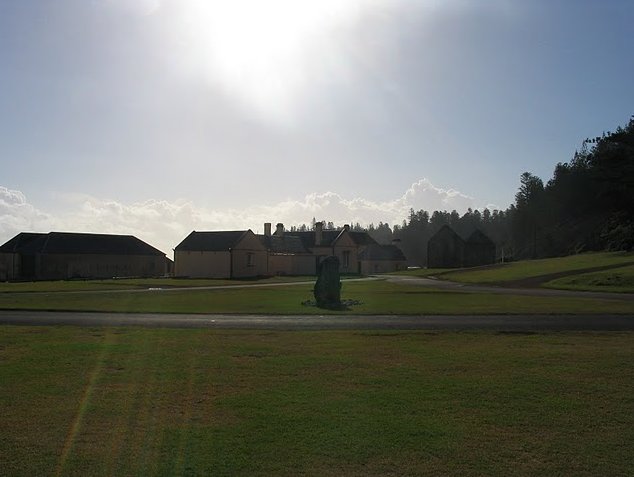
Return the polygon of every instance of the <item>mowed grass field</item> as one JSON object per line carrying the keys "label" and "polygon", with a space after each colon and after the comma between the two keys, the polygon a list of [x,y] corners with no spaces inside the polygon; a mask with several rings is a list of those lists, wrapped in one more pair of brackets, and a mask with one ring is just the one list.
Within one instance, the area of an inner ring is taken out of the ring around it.
{"label": "mowed grass field", "polygon": [[[497,265],[467,269],[417,269],[395,273],[399,275],[422,277],[434,276],[441,279],[470,284],[497,284],[502,285],[516,282],[520,285],[522,280],[543,278],[543,281],[538,280],[531,285],[539,285],[554,288],[584,291],[625,292],[634,293],[634,274],[632,266],[634,262],[634,252],[590,252],[572,256],[533,260],[527,260]],[[611,267],[619,268],[619,274],[612,270],[607,270],[585,273],[594,268]],[[549,276],[558,274],[570,274],[570,277],[553,278]]]}
{"label": "mowed grass field", "polygon": [[606,291],[628,293],[634,293],[634,266],[629,266],[589,273],[585,273],[557,279],[547,282],[543,286],[550,288],[574,290],[601,291]]}
{"label": "mowed grass field", "polygon": [[629,252],[591,252],[572,256],[554,258],[513,262],[497,266],[443,273],[442,277],[449,280],[467,283],[497,283],[520,280],[528,278],[565,272],[573,272],[586,269],[609,266],[623,266],[634,263],[634,253]]}
{"label": "mowed grass field", "polygon": [[313,276],[279,276],[274,277],[251,279],[195,279],[173,278],[130,278],[99,280],[68,280],[25,282],[0,282],[0,293],[35,292],[54,292],[95,291],[122,290],[141,290],[151,288],[211,287],[216,286],[239,285],[294,282],[315,280]]}
{"label": "mowed grass field", "polygon": [[318,476],[449,475],[472,476],[491,475],[632,475],[634,471],[634,372],[634,333],[585,333],[515,334],[431,332],[279,332],[2,326],[0,333],[0,429],[0,459],[3,476],[198,475],[230,476],[241,475]]}
{"label": "mowed grass field", "polygon": [[298,285],[211,290],[177,290],[120,292],[38,293],[0,293],[0,309],[18,309],[41,310],[167,313],[232,313],[255,314],[331,314],[335,313],[362,314],[514,314],[537,313],[634,313],[634,301],[610,299],[508,295],[485,293],[473,293],[437,290],[417,285],[396,284],[380,280],[358,282],[344,282],[342,286],[342,298],[359,302],[345,310],[331,311],[301,304],[313,299],[312,285]]}

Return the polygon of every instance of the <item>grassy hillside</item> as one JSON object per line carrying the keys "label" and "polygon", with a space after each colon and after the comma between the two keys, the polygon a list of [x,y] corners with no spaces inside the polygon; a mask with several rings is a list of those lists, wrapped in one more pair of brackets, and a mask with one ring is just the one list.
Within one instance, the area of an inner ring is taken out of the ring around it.
{"label": "grassy hillside", "polygon": [[618,252],[602,252],[598,253],[588,253],[556,258],[513,262],[506,264],[474,269],[464,269],[447,272],[443,270],[439,276],[444,279],[466,283],[500,283],[516,281],[562,273],[583,271],[589,269],[611,266],[628,265],[634,263],[634,253]]}
{"label": "grassy hillside", "polygon": [[598,291],[604,291],[634,293],[634,266],[630,266],[608,270],[574,275],[553,280],[544,284],[545,287],[560,289]]}

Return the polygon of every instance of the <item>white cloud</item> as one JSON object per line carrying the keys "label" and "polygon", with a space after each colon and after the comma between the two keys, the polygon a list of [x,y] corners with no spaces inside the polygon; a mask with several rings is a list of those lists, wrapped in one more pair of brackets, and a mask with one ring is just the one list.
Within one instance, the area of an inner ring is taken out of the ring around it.
{"label": "white cloud", "polygon": [[32,205],[28,203],[23,193],[19,191],[0,186],[0,239],[4,238],[8,239],[19,232],[28,231],[41,232],[54,226],[53,218],[49,215],[37,209]]}
{"label": "white cloud", "polygon": [[482,206],[476,203],[475,199],[454,189],[445,189],[436,187],[427,179],[421,179],[410,187],[401,199],[402,203],[417,210],[424,209],[429,211],[438,210],[452,210],[465,211],[469,208],[476,208]]}
{"label": "white cloud", "polygon": [[402,196],[391,201],[378,202],[362,198],[348,199],[337,193],[329,192],[308,194],[302,199],[284,201],[271,205],[256,205],[246,209],[231,209],[217,210],[199,206],[187,200],[171,202],[163,200],[150,200],[129,204],[82,195],[67,195],[72,204],[69,212],[55,216],[30,204],[22,192],[0,187],[0,244],[21,231],[47,232],[52,230],[65,231],[123,234],[132,234],[171,255],[171,251],[191,230],[230,230],[250,228],[257,233],[262,232],[264,222],[281,222],[288,226],[309,223],[312,219],[332,221],[339,225],[358,222],[363,225],[380,221],[392,224],[399,224],[407,217],[410,208],[417,210],[456,210],[462,213],[468,208],[482,208],[485,204],[456,190],[439,188],[426,179],[421,179],[410,186]]}

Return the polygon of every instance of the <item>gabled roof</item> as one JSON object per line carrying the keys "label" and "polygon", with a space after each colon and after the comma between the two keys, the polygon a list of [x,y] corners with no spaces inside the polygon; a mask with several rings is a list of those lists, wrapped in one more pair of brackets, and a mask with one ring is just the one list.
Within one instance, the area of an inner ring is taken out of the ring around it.
{"label": "gabled roof", "polygon": [[128,235],[51,232],[47,234],[34,234],[22,233],[3,245],[0,250],[12,247],[14,253],[31,254],[39,253],[54,254],[100,254],[123,255],[153,255],[164,256],[164,253],[133,236]]}
{"label": "gabled roof", "polygon": [[406,258],[400,249],[394,245],[382,245],[375,243],[367,246],[363,251],[359,253],[359,260],[379,260],[402,261],[406,261]]}
{"label": "gabled roof", "polygon": [[273,235],[259,235],[257,236],[261,243],[269,250],[274,253],[304,254],[309,252],[303,244],[302,240],[298,236],[284,234],[283,236]]}
{"label": "gabled roof", "polygon": [[447,225],[443,225],[435,234],[430,237],[429,241],[444,240],[448,238],[459,241],[464,242],[464,239],[457,234],[452,228]]}
{"label": "gabled roof", "polygon": [[[299,237],[304,247],[307,248],[315,247],[315,238],[316,234],[315,231],[308,231],[306,232],[284,232],[284,236],[292,236]],[[363,245],[376,244],[376,241],[366,232],[347,231],[354,243],[359,246]],[[345,228],[341,230],[323,230],[321,244],[318,246],[332,246],[335,241],[345,232]]]}
{"label": "gabled roof", "polygon": [[[303,247],[307,249],[315,246],[315,238],[316,234],[315,231],[299,232],[291,232],[285,231],[283,236],[292,236],[297,237],[301,240]],[[336,239],[340,232],[335,230],[324,230],[322,233],[322,240],[320,246],[330,246],[335,239]]]}
{"label": "gabled roof", "polygon": [[495,243],[491,239],[478,229],[476,229],[468,238],[466,241],[467,243],[492,245],[495,246]]}
{"label": "gabled roof", "polygon": [[228,251],[230,248],[234,248],[250,230],[243,230],[241,231],[226,231],[204,232],[199,232],[193,231],[173,250],[177,251]]}
{"label": "gabled roof", "polygon": [[352,231],[348,231],[353,241],[359,246],[364,245],[371,245],[378,243],[366,232]]}
{"label": "gabled roof", "polygon": [[458,234],[448,225],[443,225],[430,239],[430,241],[443,240],[443,241],[449,238],[463,242],[466,244],[485,244],[495,246],[495,243],[486,235],[480,230],[476,228],[466,239],[462,236]]}
{"label": "gabled roof", "polygon": [[17,235],[5,243],[0,247],[0,252],[9,253],[14,253],[29,243],[37,239],[47,235],[43,233],[34,233],[22,232]]}

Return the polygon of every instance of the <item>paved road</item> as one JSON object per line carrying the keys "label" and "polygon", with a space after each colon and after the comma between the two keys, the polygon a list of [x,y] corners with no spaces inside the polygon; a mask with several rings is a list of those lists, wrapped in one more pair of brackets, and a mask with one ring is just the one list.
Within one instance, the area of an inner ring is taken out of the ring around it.
{"label": "paved road", "polygon": [[270,330],[476,330],[493,330],[505,332],[527,332],[572,330],[585,331],[634,331],[634,315],[466,315],[452,316],[432,315],[420,316],[398,315],[325,315],[321,316],[291,315],[214,315],[93,313],[78,312],[0,311],[0,324],[27,325],[123,326],[135,326],[161,328],[263,329]]}

